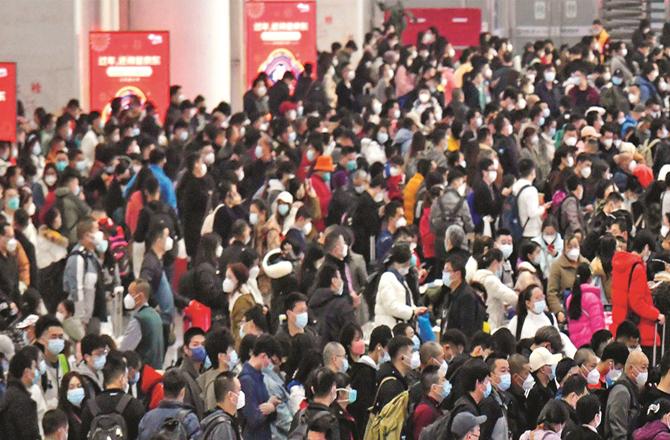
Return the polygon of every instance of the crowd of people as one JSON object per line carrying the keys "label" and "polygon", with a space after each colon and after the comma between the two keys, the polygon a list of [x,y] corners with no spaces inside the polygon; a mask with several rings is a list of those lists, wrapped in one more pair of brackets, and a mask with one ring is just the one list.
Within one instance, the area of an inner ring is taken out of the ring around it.
{"label": "crowd of people", "polygon": [[289,70],[275,84],[261,72],[244,96],[242,112],[223,102],[212,108],[201,95],[188,100],[178,85],[170,87],[170,108],[161,110],[133,95],[112,100],[110,114],[84,113],[75,99],[55,114],[38,107],[30,118],[19,104],[18,141],[0,143],[0,437],[10,439],[246,439],[374,440],[381,439],[670,439],[670,353],[665,353],[666,312],[670,311],[670,22],[658,36],[644,19],[629,41],[613,41],[597,19],[591,33],[573,45],[555,46],[551,40],[539,40],[515,51],[510,40],[482,32],[479,46],[458,51],[433,27],[420,33],[415,44],[404,44],[390,22],[366,34],[363,45],[335,43],[296,78]]}

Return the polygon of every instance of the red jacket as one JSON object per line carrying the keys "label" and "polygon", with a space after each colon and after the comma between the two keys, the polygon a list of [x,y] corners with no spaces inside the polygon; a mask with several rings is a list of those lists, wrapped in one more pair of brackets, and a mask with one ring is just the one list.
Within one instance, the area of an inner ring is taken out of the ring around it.
{"label": "red jacket", "polygon": [[143,368],[139,385],[140,391],[144,397],[144,401],[148,403],[148,409],[155,409],[164,397],[164,390],[162,381],[163,379],[163,375],[149,365],[145,364]]}
{"label": "red jacket", "polygon": [[[626,319],[629,308],[641,318],[638,327],[640,331],[641,346],[652,346],[654,342],[655,324],[660,311],[654,306],[650,290],[647,283],[646,266],[639,255],[626,252],[616,252],[612,260],[612,316],[613,322],[610,330],[614,335],[620,323]],[[629,289],[627,282],[631,280]],[[661,338],[657,338],[658,345]],[[633,271],[631,279],[631,270]]]}
{"label": "red jacket", "polygon": [[324,219],[326,219],[328,215],[328,209],[332,196],[330,184],[324,181],[320,175],[315,174],[310,177],[311,184],[315,191],[320,206],[321,214],[321,219],[313,219],[314,225],[318,232],[323,232],[325,228],[325,223]]}

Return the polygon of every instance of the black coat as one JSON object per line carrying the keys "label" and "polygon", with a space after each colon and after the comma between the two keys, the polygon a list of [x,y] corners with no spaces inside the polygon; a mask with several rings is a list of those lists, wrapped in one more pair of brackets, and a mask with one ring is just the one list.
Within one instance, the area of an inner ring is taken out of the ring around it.
{"label": "black coat", "polygon": [[449,295],[449,307],[447,317],[447,329],[455,328],[461,330],[468,338],[472,337],[475,333],[483,329],[483,323],[486,319],[486,311],[477,297],[476,294],[470,286],[464,282]]}
{"label": "black coat", "polygon": [[[495,221],[500,214],[502,206],[502,198],[499,190],[494,184],[489,187],[481,178],[478,183],[474,186],[474,208],[477,214],[482,218],[488,215],[492,217]],[[484,225],[483,220],[479,224],[475,224],[475,232],[482,233]]]}
{"label": "black coat", "polygon": [[[214,183],[209,175],[202,178],[197,178],[188,170],[184,175],[177,190],[177,194],[179,214],[183,229],[183,232],[187,254],[193,258],[196,256],[203,222],[206,215],[209,197],[209,193],[212,192],[212,200],[217,200],[214,193]],[[212,205],[211,210],[216,206]]]}
{"label": "black coat", "polygon": [[332,289],[328,288],[317,288],[311,296],[308,305],[310,311],[316,321],[322,344],[325,344],[332,341],[339,341],[340,330],[347,324],[356,322],[355,312],[349,296],[342,295],[338,296],[333,293]]}
{"label": "black coat", "polygon": [[[129,440],[137,439],[138,434],[138,425],[145,413],[145,409],[143,404],[138,399],[132,398],[122,415],[126,423]],[[121,398],[125,393],[118,389],[109,389],[104,391],[94,399],[100,409],[101,414],[108,413],[112,413]],[[82,440],[86,440],[93,417],[87,403],[82,413]]]}
{"label": "black coat", "polygon": [[279,114],[279,108],[282,102],[286,101],[290,99],[290,90],[288,85],[282,80],[275,83],[268,91],[269,102],[269,106],[271,113],[275,116]]}
{"label": "black coat", "polygon": [[[376,385],[378,389],[378,397],[373,410],[378,413],[383,407],[397,396],[408,389],[408,385],[406,380],[394,366],[390,361],[380,366],[376,376]],[[380,386],[381,382],[387,377],[394,377],[396,380],[389,380]]]}
{"label": "black coat", "polygon": [[1,430],[2,438],[21,440],[37,440],[41,438],[38,426],[37,407],[23,383],[16,379],[10,378],[0,407],[2,416]]}
{"label": "black coat", "polygon": [[356,401],[348,406],[349,413],[355,418],[358,437],[363,438],[369,415],[368,407],[372,406],[376,390],[375,381],[377,370],[368,364],[361,362],[356,362],[351,365],[349,372],[351,379],[351,388],[357,390],[357,397]]}
{"label": "black coat", "polygon": [[211,308],[214,316],[215,311],[225,311],[227,315],[228,304],[227,295],[223,292],[222,283],[223,281],[214,265],[208,262],[200,262],[194,269],[195,271],[193,280],[194,282],[193,287],[194,299]]}
{"label": "black coat", "polygon": [[[602,438],[598,433],[582,425],[578,427],[570,434],[569,439],[572,440],[601,440]],[[568,438],[567,436],[562,438]]]}
{"label": "black coat", "polygon": [[354,251],[362,255],[367,263],[370,261],[370,237],[376,236],[380,233],[381,227],[381,221],[378,213],[379,209],[378,205],[368,193],[364,192],[358,200],[358,204],[354,210],[352,218],[352,228],[354,233],[355,239],[353,247]]}

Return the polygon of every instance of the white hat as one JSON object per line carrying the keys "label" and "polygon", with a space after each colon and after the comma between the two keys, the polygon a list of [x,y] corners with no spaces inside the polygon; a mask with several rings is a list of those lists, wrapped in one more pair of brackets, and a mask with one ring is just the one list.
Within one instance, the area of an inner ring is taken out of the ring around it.
{"label": "white hat", "polygon": [[276,201],[281,201],[290,205],[291,204],[293,203],[293,198],[292,194],[287,191],[283,191],[278,194]]}
{"label": "white hat", "polygon": [[4,354],[6,359],[9,360],[14,356],[15,350],[13,342],[9,336],[5,335],[0,335],[0,353]]}
{"label": "white hat", "polygon": [[18,329],[23,329],[31,326],[35,324],[37,321],[39,317],[34,314],[30,314],[32,315],[29,315],[15,326]]}
{"label": "white hat", "polygon": [[290,261],[280,259],[274,263],[270,263],[270,259],[280,253],[281,249],[278,248],[267,253],[263,259],[261,265],[262,270],[269,278],[274,279],[278,279],[288,275],[294,270],[293,265]]}
{"label": "white hat", "polygon": [[557,365],[562,358],[562,354],[552,354],[547,348],[543,347],[539,347],[534,350],[529,357],[529,361],[531,372],[534,372],[546,365]]}
{"label": "white hat", "polygon": [[659,172],[657,181],[665,181],[667,175],[670,171],[670,164],[666,164],[664,165],[663,165]]}

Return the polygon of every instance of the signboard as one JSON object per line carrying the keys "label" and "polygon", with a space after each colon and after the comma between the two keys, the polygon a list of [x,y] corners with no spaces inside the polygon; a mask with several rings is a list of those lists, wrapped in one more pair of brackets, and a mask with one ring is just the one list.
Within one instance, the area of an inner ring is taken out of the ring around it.
{"label": "signboard", "polygon": [[316,64],[316,1],[275,0],[247,0],[245,4],[246,71],[246,82],[249,87],[260,72],[266,72],[273,83],[281,79],[286,71],[291,70],[298,77],[302,72],[306,63]]}
{"label": "signboard", "polygon": [[111,111],[110,102],[117,97],[123,98],[122,105],[127,107],[131,95],[137,95],[143,105],[148,100],[155,104],[162,121],[169,105],[169,33],[165,31],[154,32],[143,31],[139,32],[91,32],[89,36],[90,62],[90,110],[100,110],[105,121],[109,116]]}
{"label": "signboard", "polygon": [[0,62],[0,141],[16,142],[17,110],[16,94],[17,88],[16,67],[16,63],[10,62]]}
{"label": "signboard", "polygon": [[438,30],[439,34],[447,38],[457,51],[459,51],[469,46],[479,46],[479,36],[482,28],[481,11],[479,8],[408,8],[407,10],[413,17],[412,21],[408,19],[408,24],[402,35],[402,43],[406,45],[409,44],[417,45],[417,37],[419,33],[424,31],[433,26]]}

